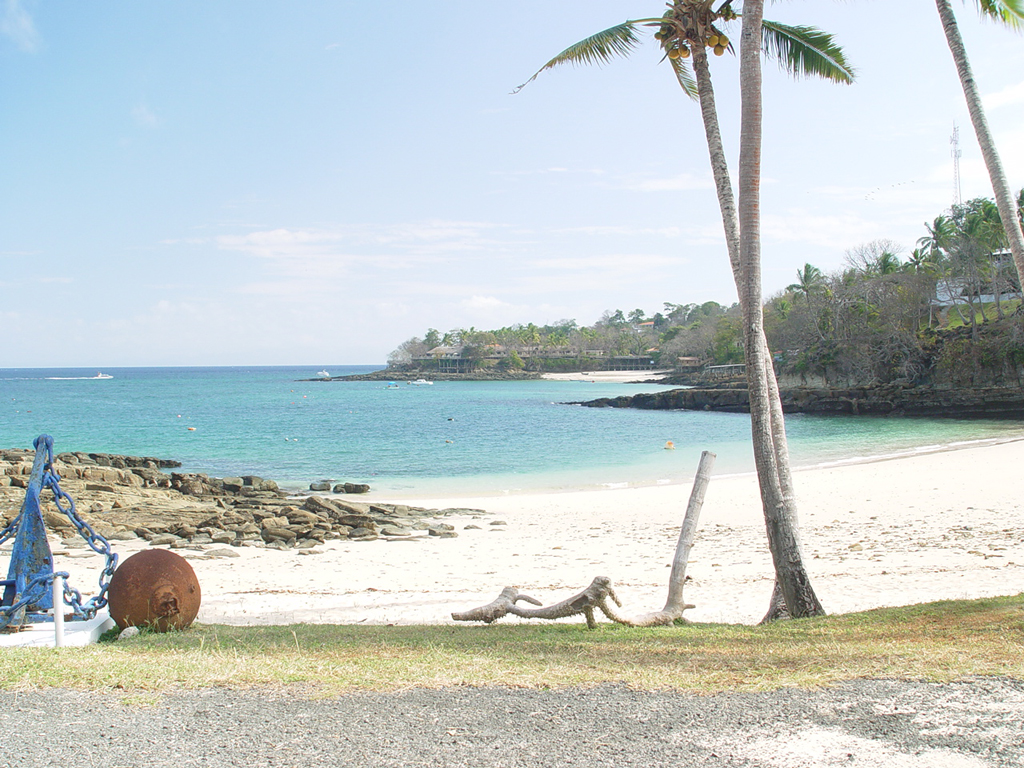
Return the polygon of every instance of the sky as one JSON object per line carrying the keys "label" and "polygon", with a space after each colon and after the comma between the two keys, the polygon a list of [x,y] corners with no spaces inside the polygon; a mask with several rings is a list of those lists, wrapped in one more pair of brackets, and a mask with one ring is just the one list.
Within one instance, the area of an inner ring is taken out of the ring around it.
{"label": "sky", "polygon": [[[665,303],[736,302],[698,107],[684,96],[651,38],[631,56],[604,66],[548,70],[516,95],[511,92],[565,46],[630,18],[660,15],[664,4],[650,0],[520,0],[516,3],[454,0],[178,0],[172,3],[0,0],[0,368],[189,365],[330,365],[382,363],[403,340],[427,331],[573,320],[589,326],[608,310],[658,312]],[[847,249],[886,238],[911,251],[928,222],[952,205],[954,190],[950,137],[955,123],[960,128],[962,198],[992,195],[949,51],[932,0],[791,0],[767,5],[766,17],[834,32],[859,76],[850,87],[790,78],[765,63],[762,215],[764,295],[786,288],[806,262],[828,271],[841,268]],[[978,19],[972,3],[954,4],[1010,185],[1024,187],[1024,37]],[[739,114],[736,59],[728,55],[712,60],[717,102],[731,167],[735,169]]]}

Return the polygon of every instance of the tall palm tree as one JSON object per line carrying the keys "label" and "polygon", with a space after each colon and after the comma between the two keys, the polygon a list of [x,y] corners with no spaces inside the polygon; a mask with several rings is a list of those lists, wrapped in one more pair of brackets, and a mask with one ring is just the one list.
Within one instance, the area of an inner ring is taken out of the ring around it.
{"label": "tall palm tree", "polygon": [[796,505],[777,384],[764,336],[761,288],[760,231],[760,169],[762,126],[762,96],[761,53],[763,34],[763,0],[749,0],[744,3],[739,60],[740,72],[741,116],[738,189],[739,193],[738,219],[740,234],[740,254],[737,284],[743,320],[744,344],[751,418],[752,442],[770,551],[777,576],[767,621],[785,613],[796,618],[824,614],[823,609],[814,591],[803,562]]}
{"label": "tall palm tree", "polygon": [[786,290],[798,295],[802,295],[807,298],[823,284],[824,276],[820,269],[806,262],[802,269],[797,270],[797,282],[789,285]]}
{"label": "tall palm tree", "polygon": [[950,217],[941,214],[933,220],[932,224],[925,223],[928,234],[917,241],[918,245],[927,251],[933,260],[941,258],[948,250],[955,234],[956,228],[954,223]]}
{"label": "tall palm tree", "polygon": [[[1001,220],[1019,277],[1024,277],[1024,235],[1018,215],[1018,208],[1008,183],[988,125],[981,100],[950,0],[936,0],[937,9],[954,62],[956,66],[974,128],[991,181]],[[1024,28],[1024,0],[973,0],[981,15],[1016,29]]]}
{"label": "tall palm tree", "polygon": [[[736,205],[717,116],[707,54],[708,47],[718,56],[733,48],[720,26],[738,18],[730,0],[715,5],[714,0],[675,0],[663,17],[630,20],[578,42],[545,64],[527,83],[545,70],[566,63],[603,63],[618,55],[629,55],[640,43],[639,31],[644,27],[657,27],[658,39],[684,92],[699,101],[725,233],[729,257],[742,306],[749,277],[742,265],[740,233]],[[772,475],[769,485],[785,489],[786,519],[795,527],[795,505],[781,401],[761,322],[757,324],[750,342],[758,347],[754,365],[748,365],[748,382],[751,392],[752,424],[766,424],[771,438],[766,442],[754,434],[755,453],[771,451],[771,459],[758,462],[758,472]],[[838,82],[852,82],[853,71],[830,35],[810,27],[796,27],[765,21],[758,16],[755,56],[765,52],[777,58],[783,68],[795,75],[812,74]],[[795,563],[802,575],[793,576],[793,568],[779,566],[785,557],[799,556],[799,549],[774,557],[777,577],[776,594],[784,596],[789,615],[802,616],[822,612],[798,557]],[[757,267],[757,315],[761,315],[759,257]],[[762,491],[766,520],[778,517],[769,507]],[[749,384],[750,377],[758,379],[755,387]],[[692,71],[685,61],[692,57]],[[773,597],[773,607],[781,603]]]}
{"label": "tall palm tree", "polygon": [[895,274],[902,270],[902,264],[898,256],[890,251],[886,250],[879,254],[872,266],[872,271],[879,276],[885,276]]}

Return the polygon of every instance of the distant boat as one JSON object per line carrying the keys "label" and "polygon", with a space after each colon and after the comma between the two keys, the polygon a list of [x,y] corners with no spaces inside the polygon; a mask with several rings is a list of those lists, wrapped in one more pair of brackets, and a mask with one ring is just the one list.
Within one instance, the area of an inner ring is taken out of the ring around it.
{"label": "distant boat", "polygon": [[385,388],[386,389],[400,389],[400,386],[395,382],[389,382]]}
{"label": "distant boat", "polygon": [[318,378],[319,377],[324,378],[329,378],[331,377],[329,372],[325,370],[322,370],[317,373]]}
{"label": "distant boat", "polygon": [[411,382],[412,385],[420,386],[425,385],[431,385],[434,383],[431,381],[420,378]]}
{"label": "distant boat", "polygon": [[98,372],[95,376],[90,378],[97,379],[110,379],[115,378],[111,375],[102,373],[103,372]]}

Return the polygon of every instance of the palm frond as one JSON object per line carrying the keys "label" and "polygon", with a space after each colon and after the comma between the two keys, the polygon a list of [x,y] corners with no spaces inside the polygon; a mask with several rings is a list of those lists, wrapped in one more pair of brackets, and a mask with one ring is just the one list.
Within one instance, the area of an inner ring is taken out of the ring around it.
{"label": "palm frond", "polygon": [[1015,29],[1024,28],[1024,0],[974,0],[974,4],[982,16],[999,22]]}
{"label": "palm frond", "polygon": [[514,89],[514,94],[534,80],[544,71],[563,64],[585,65],[606,63],[616,56],[628,56],[641,41],[637,31],[638,21],[627,21],[582,40],[567,48],[544,65],[526,82]]}
{"label": "palm frond", "polygon": [[[845,58],[845,54],[830,34],[813,27],[794,26],[763,20],[763,47],[766,55],[776,58],[783,69],[795,77],[814,76],[840,83],[851,83],[855,76],[855,71]],[[1000,0],[1004,2],[1021,2],[1021,0]],[[993,2],[997,0],[979,0]]]}
{"label": "palm frond", "polygon": [[697,85],[693,72],[691,68],[684,59],[680,58],[673,59],[666,57],[671,65],[675,74],[676,78],[686,95],[695,101],[699,100]]}

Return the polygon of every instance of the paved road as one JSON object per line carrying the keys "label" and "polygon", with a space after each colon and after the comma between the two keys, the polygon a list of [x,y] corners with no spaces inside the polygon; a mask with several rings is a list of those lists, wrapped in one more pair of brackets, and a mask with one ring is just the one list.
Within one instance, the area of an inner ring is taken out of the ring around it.
{"label": "paved road", "polygon": [[621,686],[546,691],[497,688],[414,689],[392,693],[360,693],[324,699],[308,689],[241,690],[213,689],[167,694],[88,693],[60,690],[0,693],[0,767],[49,768],[56,765],[125,768],[374,766],[563,767],[628,766],[810,768],[835,765],[856,768],[1019,768],[1024,765],[1024,681],[982,678],[953,684],[860,681],[821,691],[787,690],[761,694],[729,693],[705,696],[663,692],[635,692]]}

